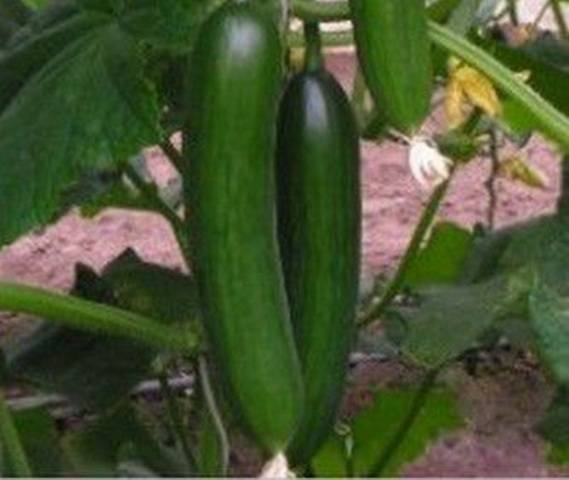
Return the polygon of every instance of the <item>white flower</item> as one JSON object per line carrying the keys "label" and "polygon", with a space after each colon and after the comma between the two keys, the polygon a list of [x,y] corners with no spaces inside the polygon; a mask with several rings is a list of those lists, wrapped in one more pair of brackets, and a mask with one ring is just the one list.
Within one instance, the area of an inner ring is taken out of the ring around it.
{"label": "white flower", "polygon": [[442,155],[430,139],[422,136],[415,136],[410,140],[409,163],[412,174],[419,184],[424,187],[431,185],[437,186],[449,178],[451,169],[453,164],[452,160]]}
{"label": "white flower", "polygon": [[265,464],[259,477],[257,478],[268,479],[289,479],[296,478],[296,475],[289,469],[288,462],[284,454],[280,453],[275,456],[275,457]]}

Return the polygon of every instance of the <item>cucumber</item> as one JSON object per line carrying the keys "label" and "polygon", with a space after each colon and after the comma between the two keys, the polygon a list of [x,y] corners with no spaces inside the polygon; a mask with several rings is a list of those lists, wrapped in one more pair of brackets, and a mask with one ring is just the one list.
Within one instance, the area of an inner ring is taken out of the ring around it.
{"label": "cucumber", "polygon": [[427,25],[427,13],[424,0],[350,0],[350,7],[354,30],[355,43],[361,68],[383,123],[406,134],[416,133],[429,112],[433,85],[433,71],[430,42]]}
{"label": "cucumber", "polygon": [[187,105],[188,109],[184,154],[188,159],[188,167],[184,175],[185,197],[193,259],[192,269],[196,277],[206,333],[213,358],[228,399],[239,420],[266,450],[275,453],[285,448],[298,423],[302,406],[303,384],[291,326],[277,239],[276,220],[275,162],[276,118],[282,83],[282,53],[278,31],[270,19],[249,2],[228,2],[211,16],[200,33],[190,62]]}
{"label": "cucumber", "polygon": [[305,403],[301,423],[286,454],[292,465],[306,464],[320,447],[332,428],[344,388],[350,350],[353,342],[359,281],[361,212],[359,173],[360,160],[357,124],[348,99],[338,82],[322,66],[315,52],[308,51],[307,68],[292,78],[284,94],[279,117],[277,159],[278,173],[277,178],[279,237],[295,339],[302,366],[305,386]]}

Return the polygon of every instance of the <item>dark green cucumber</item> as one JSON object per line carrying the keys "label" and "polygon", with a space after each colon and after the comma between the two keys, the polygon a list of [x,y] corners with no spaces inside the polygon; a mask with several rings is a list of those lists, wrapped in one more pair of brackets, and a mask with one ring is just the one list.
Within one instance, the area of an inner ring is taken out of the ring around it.
{"label": "dark green cucumber", "polygon": [[354,29],[355,39],[360,65],[370,91],[383,122],[407,134],[411,134],[417,131],[428,114],[433,86],[433,73],[430,43],[427,26],[427,13],[424,0],[349,0]]}
{"label": "dark green cucumber", "polygon": [[349,355],[353,340],[358,293],[360,254],[360,217],[359,148],[357,125],[349,102],[339,83],[315,61],[309,58],[309,65],[305,71],[292,78],[284,94],[279,117],[277,190],[278,202],[279,236],[292,321],[305,384],[305,404],[302,420],[288,451],[289,462],[294,465],[306,463],[320,447],[332,428],[343,391]]}
{"label": "dark green cucumber", "polygon": [[205,328],[213,357],[222,380],[230,403],[243,423],[263,447],[272,452],[284,450],[297,425],[302,407],[302,379],[291,326],[279,252],[276,227],[274,162],[277,111],[282,82],[282,52],[278,33],[271,20],[248,2],[228,2],[207,21],[199,35],[190,64],[188,91],[188,116],[185,147],[189,167],[184,179],[194,270],[197,281]]}

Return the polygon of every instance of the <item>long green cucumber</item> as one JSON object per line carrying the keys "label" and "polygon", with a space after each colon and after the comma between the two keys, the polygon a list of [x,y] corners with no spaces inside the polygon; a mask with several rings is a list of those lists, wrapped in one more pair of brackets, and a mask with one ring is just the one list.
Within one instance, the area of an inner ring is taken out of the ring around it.
{"label": "long green cucumber", "polygon": [[430,43],[427,26],[427,13],[424,0],[349,0],[359,61],[369,89],[384,122],[406,134],[411,134],[417,131],[428,114],[433,86],[433,72]]}
{"label": "long green cucumber", "polygon": [[284,449],[296,427],[301,413],[303,389],[300,367],[295,347],[279,254],[276,228],[274,162],[277,111],[282,82],[282,53],[278,31],[269,18],[249,3],[230,1],[213,14],[202,28],[189,65],[188,114],[184,152],[189,160],[184,182],[193,264],[210,349],[229,401],[242,423],[264,448],[273,453]]}
{"label": "long green cucumber", "polygon": [[277,166],[279,235],[292,321],[305,384],[305,402],[302,420],[288,451],[289,461],[294,465],[306,463],[320,447],[332,428],[344,387],[349,355],[353,340],[358,293],[360,254],[360,225],[361,211],[359,175],[360,161],[357,125],[348,98],[336,80],[321,65],[316,52],[309,52],[307,69],[291,79],[284,95],[279,117]]}

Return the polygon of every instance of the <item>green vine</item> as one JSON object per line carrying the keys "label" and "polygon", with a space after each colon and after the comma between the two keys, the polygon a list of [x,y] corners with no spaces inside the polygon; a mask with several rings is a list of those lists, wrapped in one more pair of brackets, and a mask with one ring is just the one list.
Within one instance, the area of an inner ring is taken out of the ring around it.
{"label": "green vine", "polygon": [[188,352],[196,349],[198,342],[197,337],[189,332],[161,325],[152,320],[140,315],[114,307],[67,295],[59,294],[34,287],[4,282],[0,282],[0,310],[29,314],[71,327],[96,333],[114,335],[133,339],[154,347],[175,351]]}

